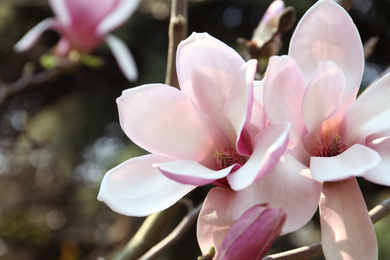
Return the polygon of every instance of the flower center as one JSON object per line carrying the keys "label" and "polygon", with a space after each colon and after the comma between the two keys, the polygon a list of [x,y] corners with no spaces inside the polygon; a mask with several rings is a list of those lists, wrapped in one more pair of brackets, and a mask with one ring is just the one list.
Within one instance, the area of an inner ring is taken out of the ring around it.
{"label": "flower center", "polygon": [[321,141],[321,142],[317,141],[316,147],[312,149],[313,155],[313,156],[322,157],[330,157],[335,156],[340,154],[346,150],[346,146],[345,144],[341,142],[341,137],[339,134],[333,135],[333,133],[331,137],[330,138],[327,134]]}
{"label": "flower center", "polygon": [[216,170],[220,170],[228,167],[235,164],[243,165],[244,164],[244,160],[243,159],[237,151],[236,149],[230,147],[226,147],[216,151],[214,155]]}

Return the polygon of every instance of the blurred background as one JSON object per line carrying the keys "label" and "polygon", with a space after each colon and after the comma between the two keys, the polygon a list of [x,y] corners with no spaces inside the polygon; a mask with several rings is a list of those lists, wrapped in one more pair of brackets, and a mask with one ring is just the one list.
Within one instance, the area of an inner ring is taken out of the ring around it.
{"label": "blurred background", "polygon": [[[121,73],[108,47],[103,45],[93,54],[103,59],[103,66],[96,68],[80,66],[51,80],[29,88],[0,103],[0,259],[57,259],[64,260],[109,258],[129,241],[144,219],[123,216],[111,211],[107,206],[96,199],[101,181],[106,171],[129,158],[146,153],[131,142],[123,133],[118,123],[118,115],[115,100],[123,90],[143,84],[164,82],[167,56],[170,1],[160,0],[143,0],[137,11],[127,23],[112,33],[126,42],[135,58],[140,75],[137,82],[129,83]],[[37,73],[43,70],[38,61],[58,41],[58,35],[50,31],[46,32],[35,47],[27,52],[17,54],[12,49],[14,44],[30,29],[42,20],[53,15],[46,0],[0,0],[0,88],[6,84],[14,82],[27,72]],[[188,9],[189,25],[188,32],[207,32],[241,52],[243,51],[236,42],[237,37],[250,38],[271,0],[191,0]],[[362,88],[368,85],[390,65],[390,0],[355,0],[350,13],[361,34],[363,42],[374,36],[380,36],[379,41],[372,55],[367,59]],[[314,220],[299,232],[277,239],[271,251],[278,252],[320,241],[318,221]],[[201,254],[196,241],[194,225],[180,241],[158,259],[194,259]],[[390,189],[359,180],[369,209],[390,196]],[[388,216],[375,225],[380,246],[380,259],[390,259],[390,220]],[[286,1],[286,5],[295,7],[298,20],[315,1]],[[204,187],[190,194],[189,198],[196,204],[203,200],[210,187]],[[283,47],[280,54],[286,54],[292,30],[282,35]],[[183,207],[171,224],[172,229],[186,213]]]}

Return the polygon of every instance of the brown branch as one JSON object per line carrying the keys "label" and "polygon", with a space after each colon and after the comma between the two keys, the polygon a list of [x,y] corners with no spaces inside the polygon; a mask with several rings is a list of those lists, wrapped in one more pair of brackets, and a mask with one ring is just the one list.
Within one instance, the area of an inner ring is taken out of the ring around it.
{"label": "brown branch", "polygon": [[178,204],[176,204],[171,207],[161,212],[148,216],[143,223],[136,233],[128,243],[122,250],[113,257],[114,260],[133,260],[137,259],[141,256],[156,244],[161,238],[161,234],[163,234],[168,225],[167,225],[172,219],[176,213],[178,209]]}
{"label": "brown branch", "polygon": [[172,0],[171,9],[171,15],[169,29],[169,44],[168,51],[167,66],[165,83],[174,87],[179,88],[179,85],[176,70],[176,53],[179,43],[187,37],[187,0]]}
{"label": "brown branch", "polygon": [[[269,260],[273,259],[282,260],[304,260],[319,256],[323,254],[322,244],[321,242],[314,244],[308,246],[302,247],[284,252],[267,256],[262,260]],[[390,215],[390,197],[378,205],[371,210],[369,214],[373,223],[377,222],[381,219],[389,215]]]}
{"label": "brown branch", "polygon": [[335,0],[338,4],[342,6],[347,12],[351,9],[353,2],[353,0]]}
{"label": "brown branch", "polygon": [[145,254],[137,260],[151,260],[156,258],[161,255],[164,251],[174,244],[179,241],[179,240],[191,226],[197,218],[198,215],[202,207],[203,203],[202,203],[188,213],[174,230],[166,237],[160,242],[152,248]]}
{"label": "brown branch", "polygon": [[61,67],[56,67],[58,68],[43,71],[39,73],[33,75],[29,74],[24,75],[16,81],[12,83],[0,83],[0,105],[4,103],[7,99],[18,93],[23,91],[30,87],[37,86],[55,79],[64,73],[65,69]]}
{"label": "brown branch", "polygon": [[379,37],[377,36],[373,37],[372,37],[365,42],[363,48],[364,46],[364,58],[366,59],[371,56],[374,51],[375,47],[379,40]]}

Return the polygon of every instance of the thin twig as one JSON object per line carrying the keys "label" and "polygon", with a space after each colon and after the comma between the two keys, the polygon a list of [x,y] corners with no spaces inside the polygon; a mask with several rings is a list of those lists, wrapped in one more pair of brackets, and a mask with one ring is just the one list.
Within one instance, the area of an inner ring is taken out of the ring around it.
{"label": "thin twig", "polygon": [[60,67],[56,67],[58,68],[43,71],[39,73],[31,75],[24,75],[16,81],[12,83],[4,83],[0,84],[0,105],[7,99],[16,94],[23,91],[28,88],[33,86],[37,86],[44,83],[51,81],[58,77],[65,72],[64,68]]}
{"label": "thin twig", "polygon": [[161,238],[161,236],[164,232],[168,225],[167,225],[172,219],[176,213],[180,205],[176,204],[171,207],[161,212],[151,215],[146,218],[141,226],[136,233],[123,249],[122,249],[112,258],[115,260],[133,260],[137,259],[141,256],[156,244]]}
{"label": "thin twig", "polygon": [[174,87],[179,88],[179,85],[176,70],[176,53],[179,43],[187,37],[187,0],[172,0],[171,7],[171,15],[169,29],[169,40],[168,55],[166,76],[165,83]]}
{"label": "thin twig", "polygon": [[177,242],[185,233],[191,226],[197,218],[198,215],[201,209],[203,204],[202,203],[188,213],[174,230],[166,237],[160,242],[152,248],[145,254],[137,260],[150,260],[154,259],[160,255],[168,248]]}
{"label": "thin twig", "polygon": [[353,2],[353,0],[336,0],[336,2],[340,5],[347,11],[349,11],[351,9]]}
{"label": "thin twig", "polygon": [[[282,260],[304,260],[319,256],[323,254],[322,244],[321,242],[314,244],[308,246],[302,247],[284,252],[267,256],[262,260],[269,260],[273,259]],[[390,215],[390,197],[380,204],[372,209],[369,213],[371,219],[374,224],[384,217]]]}
{"label": "thin twig", "polygon": [[375,47],[379,40],[379,37],[377,36],[373,36],[375,37],[372,37],[365,42],[363,48],[364,46],[364,58],[366,59],[371,56],[374,51]]}

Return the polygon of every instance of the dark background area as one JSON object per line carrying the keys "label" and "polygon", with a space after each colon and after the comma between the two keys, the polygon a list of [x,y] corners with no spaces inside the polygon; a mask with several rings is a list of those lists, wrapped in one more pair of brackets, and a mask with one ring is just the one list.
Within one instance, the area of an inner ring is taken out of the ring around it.
{"label": "dark background area", "polygon": [[[124,89],[147,83],[164,82],[166,66],[170,1],[158,0],[143,1],[136,13],[120,28],[112,33],[126,42],[135,58],[140,76],[137,82],[129,83],[122,74],[107,46],[103,45],[93,54],[104,59],[104,65],[99,68],[79,67],[46,83],[31,87],[0,104],[0,259],[59,259],[63,260],[108,258],[131,238],[142,222],[143,218],[126,217],[113,212],[104,204],[96,200],[101,179],[106,171],[129,158],[143,154],[123,133],[119,125],[115,100]],[[13,46],[26,32],[42,20],[54,16],[45,0],[0,0],[0,85],[14,82],[28,70],[38,73],[43,70],[37,60],[58,41],[58,35],[50,31],[46,32],[34,48],[25,53],[14,53]],[[252,33],[271,1],[259,0],[198,0],[189,2],[189,32],[207,32],[240,52],[244,51],[236,44],[237,37],[251,38]],[[356,0],[350,12],[361,34],[363,43],[373,36],[381,37],[374,52],[367,60],[362,87],[363,89],[389,66],[390,56],[390,2],[386,0]],[[315,220],[298,232],[278,239],[272,251],[277,252],[320,241],[317,221]],[[200,254],[193,226],[180,242],[158,259],[195,259]],[[390,196],[390,189],[359,180],[369,208]],[[380,246],[380,259],[390,259],[390,222],[388,217],[375,225]],[[297,21],[315,1],[290,1],[285,2],[296,9]],[[197,202],[204,198],[209,186],[190,194],[190,198]],[[286,54],[289,40],[293,30],[283,34],[283,47],[280,54]],[[183,208],[172,222],[172,228],[178,223],[185,213]]]}

